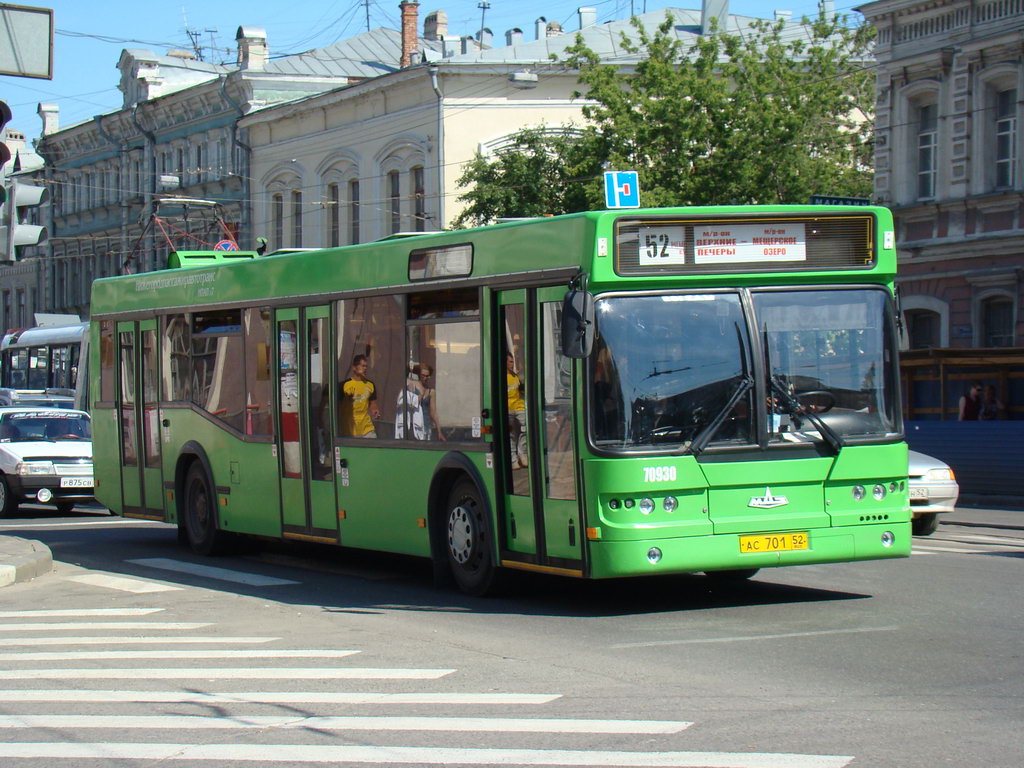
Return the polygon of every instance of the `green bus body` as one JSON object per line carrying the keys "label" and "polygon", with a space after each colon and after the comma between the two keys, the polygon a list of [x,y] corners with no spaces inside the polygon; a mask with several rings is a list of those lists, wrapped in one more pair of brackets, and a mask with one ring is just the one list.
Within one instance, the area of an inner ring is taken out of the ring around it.
{"label": "green bus body", "polygon": [[[906,450],[900,417],[892,293],[896,262],[891,214],[884,207],[748,206],[589,212],[314,251],[179,268],[94,282],[89,365],[97,499],[117,513],[178,524],[197,552],[213,552],[226,532],[428,556],[468,592],[485,593],[500,567],[596,578],[699,572],[747,575],[758,568],[907,556],[911,547]],[[582,274],[596,305],[596,347],[585,358],[569,359],[553,341],[566,317],[561,300]],[[380,409],[376,440],[346,435],[347,389],[354,352],[365,352]],[[729,238],[762,225],[778,238],[756,242],[766,261],[744,261]],[[449,420],[433,430],[407,407],[419,398],[424,422],[430,396]],[[223,390],[243,388],[243,405],[219,408]],[[516,381],[522,384],[523,415],[507,400]],[[432,391],[424,367],[405,368],[427,359],[440,381]],[[795,239],[800,256],[783,255]],[[646,319],[671,318],[666,329]]]}

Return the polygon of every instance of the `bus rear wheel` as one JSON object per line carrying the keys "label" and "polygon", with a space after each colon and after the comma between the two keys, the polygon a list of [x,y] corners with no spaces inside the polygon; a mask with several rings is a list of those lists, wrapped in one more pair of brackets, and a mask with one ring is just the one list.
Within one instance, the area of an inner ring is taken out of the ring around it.
{"label": "bus rear wheel", "polygon": [[185,481],[185,530],[189,546],[196,554],[211,555],[219,553],[223,547],[223,535],[217,528],[215,505],[215,499],[207,473],[199,462],[194,462],[189,469]]}
{"label": "bus rear wheel", "polygon": [[452,488],[446,508],[445,523],[446,550],[449,563],[454,579],[460,590],[470,595],[483,596],[494,586],[496,571],[493,553],[493,539],[486,509],[476,485],[468,479],[462,479]]}

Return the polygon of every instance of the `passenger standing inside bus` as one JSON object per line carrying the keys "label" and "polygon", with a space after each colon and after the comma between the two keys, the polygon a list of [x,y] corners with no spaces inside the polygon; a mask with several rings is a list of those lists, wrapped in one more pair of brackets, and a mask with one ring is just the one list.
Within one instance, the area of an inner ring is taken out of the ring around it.
{"label": "passenger standing inside bus", "polygon": [[379,419],[381,415],[376,399],[376,388],[373,382],[366,377],[368,366],[368,357],[363,354],[358,354],[352,359],[351,376],[342,383],[340,390],[341,432],[346,436],[366,438],[377,438],[373,419]]}
{"label": "passenger standing inside bus", "polygon": [[433,386],[433,369],[428,364],[419,364],[418,369],[418,377],[421,395],[420,404],[426,433],[425,439],[429,440],[433,439],[446,440],[438,419],[435,394]]}
{"label": "passenger standing inside bus", "polygon": [[512,469],[529,466],[526,451],[526,407],[524,397],[524,385],[515,368],[514,356],[509,351],[506,355],[506,366],[508,425],[511,457],[510,461]]}

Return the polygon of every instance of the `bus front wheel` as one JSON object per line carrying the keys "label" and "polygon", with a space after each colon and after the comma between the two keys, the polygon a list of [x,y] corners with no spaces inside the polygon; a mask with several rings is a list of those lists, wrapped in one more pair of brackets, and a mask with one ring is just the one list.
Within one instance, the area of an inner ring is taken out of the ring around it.
{"label": "bus front wheel", "polygon": [[199,462],[194,462],[189,469],[185,481],[185,529],[189,546],[196,554],[209,555],[217,554],[223,547],[223,535],[217,528],[215,505],[216,500],[207,474]]}
{"label": "bus front wheel", "polygon": [[482,596],[492,588],[495,580],[495,570],[491,529],[486,510],[476,485],[468,479],[462,479],[452,488],[446,509],[446,551],[452,574],[460,590],[471,595]]}

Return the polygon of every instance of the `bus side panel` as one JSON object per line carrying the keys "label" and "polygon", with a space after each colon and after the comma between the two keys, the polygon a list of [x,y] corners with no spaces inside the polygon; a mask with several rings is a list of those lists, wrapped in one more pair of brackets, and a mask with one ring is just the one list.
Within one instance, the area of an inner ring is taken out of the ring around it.
{"label": "bus side panel", "polygon": [[[426,490],[430,485],[437,465],[444,453],[439,451],[341,445],[338,452],[346,465],[340,474],[336,475],[339,504],[341,543],[345,546],[424,556],[430,556],[430,544],[426,522],[428,515]],[[493,472],[484,468],[485,453],[465,453],[475,464],[482,477],[489,477]],[[493,488],[483,488],[481,492],[493,498]]]}
{"label": "bus side panel", "polygon": [[95,496],[98,502],[117,514],[123,514],[123,505],[121,481],[120,452],[122,440],[117,419],[117,411],[113,408],[94,408],[91,414],[92,420],[92,440],[94,463]]}
{"label": "bus side panel", "polygon": [[[279,500],[278,464],[270,442],[245,442],[191,408],[165,408],[161,413],[170,426],[163,429],[164,449],[164,477],[168,480],[175,477],[175,471],[184,444],[191,440],[202,446],[210,463],[217,497],[218,521],[221,528],[227,531],[275,537],[281,536],[281,516]],[[170,522],[177,522],[177,504],[165,492],[164,497],[166,519]]]}

